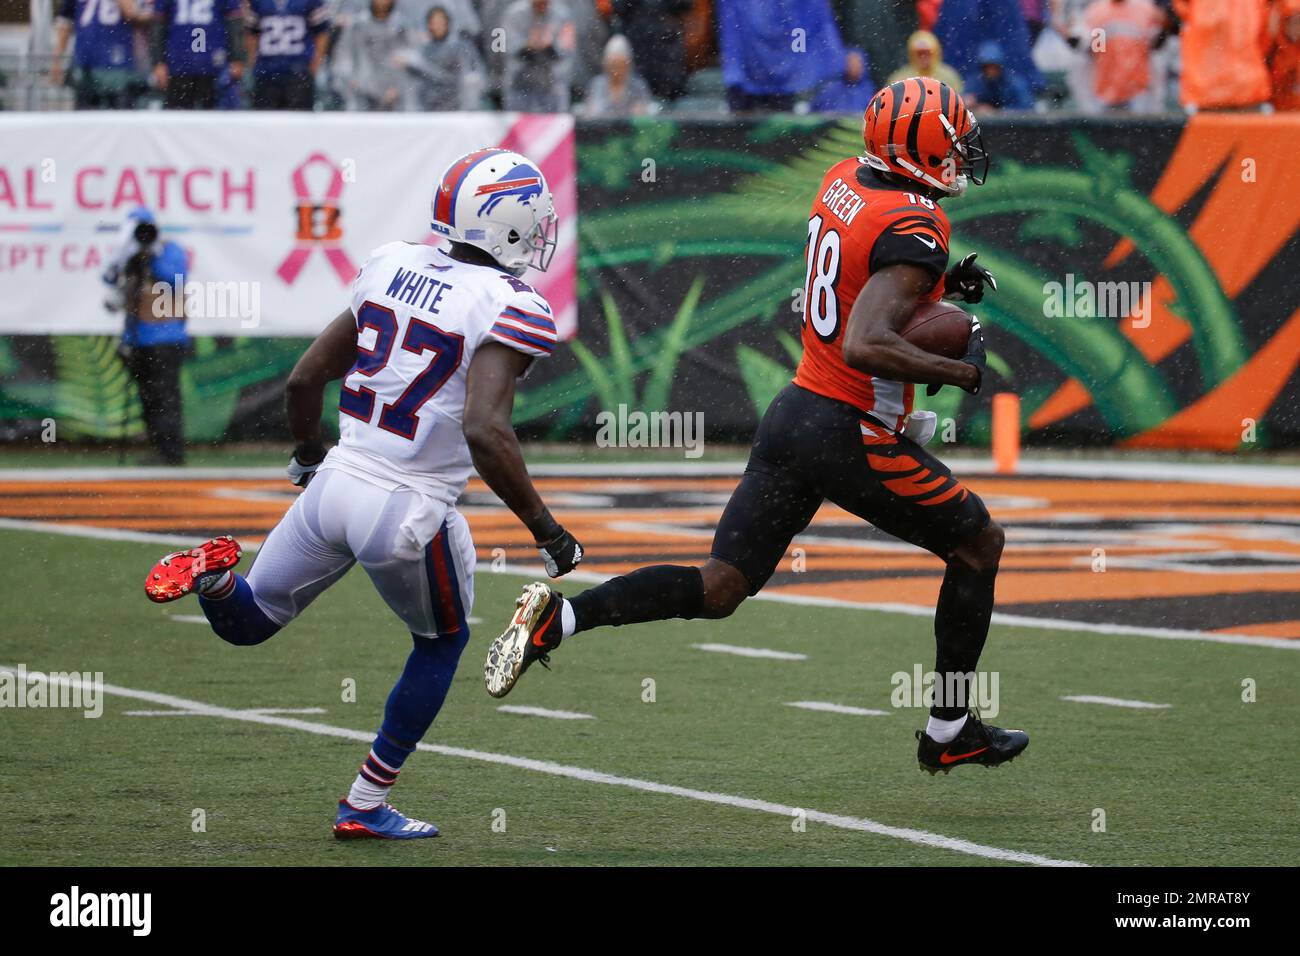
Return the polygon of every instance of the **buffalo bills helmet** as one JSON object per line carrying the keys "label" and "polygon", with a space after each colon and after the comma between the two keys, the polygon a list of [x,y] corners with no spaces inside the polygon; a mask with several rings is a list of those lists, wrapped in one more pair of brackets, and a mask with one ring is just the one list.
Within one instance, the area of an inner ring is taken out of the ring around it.
{"label": "buffalo bills helmet", "polygon": [[431,228],[436,235],[483,249],[511,274],[520,275],[529,267],[545,272],[556,248],[557,220],[551,193],[541,170],[523,155],[501,148],[484,148],[469,153],[452,163],[440,180],[433,196]]}

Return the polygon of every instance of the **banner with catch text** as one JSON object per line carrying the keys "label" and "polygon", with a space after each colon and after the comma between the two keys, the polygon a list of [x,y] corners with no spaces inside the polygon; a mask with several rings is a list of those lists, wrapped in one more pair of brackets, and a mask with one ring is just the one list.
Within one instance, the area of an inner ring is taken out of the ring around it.
{"label": "banner with catch text", "polygon": [[402,115],[331,114],[143,113],[0,114],[0,334],[115,334],[123,319],[105,310],[101,273],[124,218],[139,205],[153,211],[164,239],[178,242],[189,258],[185,308],[191,335],[282,337],[312,336],[348,305],[349,285],[371,249],[389,241],[428,241],[430,203],[439,175],[459,155],[490,144],[521,151],[540,166],[552,189],[561,225],[557,254],[550,271],[533,279],[553,305],[562,337],[576,332],[576,218],[574,134],[572,117],[489,113]]}

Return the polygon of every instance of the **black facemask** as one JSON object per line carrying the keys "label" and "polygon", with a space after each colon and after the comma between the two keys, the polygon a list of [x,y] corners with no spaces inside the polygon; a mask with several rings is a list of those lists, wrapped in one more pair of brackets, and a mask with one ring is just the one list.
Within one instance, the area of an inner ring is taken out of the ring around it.
{"label": "black facemask", "polygon": [[958,172],[967,176],[969,182],[974,185],[983,185],[987,177],[990,163],[989,156],[985,148],[982,136],[982,131],[978,123],[974,122],[967,134],[959,139],[960,148],[957,152],[960,158]]}

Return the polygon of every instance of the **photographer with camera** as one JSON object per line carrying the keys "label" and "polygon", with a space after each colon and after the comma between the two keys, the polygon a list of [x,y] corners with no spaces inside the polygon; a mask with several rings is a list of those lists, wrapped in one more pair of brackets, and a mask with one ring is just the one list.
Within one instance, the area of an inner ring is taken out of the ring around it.
{"label": "photographer with camera", "polygon": [[190,346],[184,319],[184,289],[187,255],[177,243],[160,239],[157,223],[149,210],[140,206],[132,211],[120,231],[102,279],[110,288],[104,305],[111,311],[124,311],[125,319],[118,354],[138,388],[145,427],[155,452],[144,464],[181,465],[184,459],[182,402],[180,379],[181,368]]}

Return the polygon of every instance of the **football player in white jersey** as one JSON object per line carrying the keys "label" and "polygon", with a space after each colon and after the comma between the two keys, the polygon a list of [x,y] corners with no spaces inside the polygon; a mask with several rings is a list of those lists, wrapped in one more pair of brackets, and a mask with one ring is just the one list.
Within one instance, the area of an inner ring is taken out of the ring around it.
{"label": "football player in white jersey", "polygon": [[[540,169],[518,153],[491,147],[465,155],[450,166],[435,189],[431,228],[449,242],[448,251],[399,241],[375,249],[354,280],[350,307],[327,326],[296,365],[286,386],[286,410],[297,446],[289,466],[289,478],[305,489],[265,541],[247,578],[232,572],[242,550],[229,535],[163,558],[148,575],[145,587],[150,600],[166,603],[194,591],[215,633],[233,645],[256,645],[273,636],[358,562],[413,635],[414,647],[386,705],[383,723],[347,797],[341,800],[333,830],[336,837],[420,838],[438,835],[436,826],[404,816],[385,801],[402,767],[438,714],[469,636],[475,554],[467,523],[454,506],[473,468],[532,533],[548,573],[558,577],[581,561],[582,547],[549,513],[529,478],[511,422],[515,384],[536,358],[552,353],[558,339],[550,307],[539,293],[519,278],[529,267],[545,271],[555,251],[556,222],[551,195]],[[340,441],[326,453],[319,432],[324,387],[341,377]]]}

